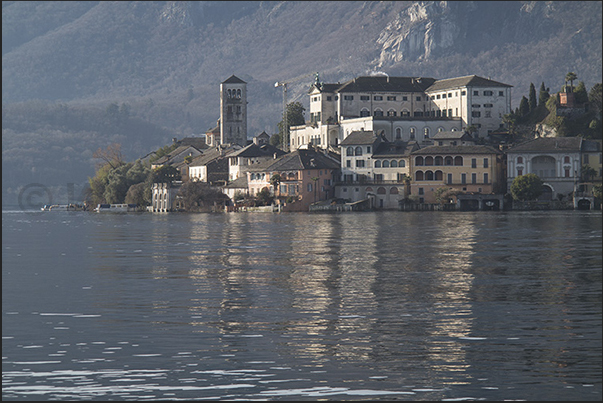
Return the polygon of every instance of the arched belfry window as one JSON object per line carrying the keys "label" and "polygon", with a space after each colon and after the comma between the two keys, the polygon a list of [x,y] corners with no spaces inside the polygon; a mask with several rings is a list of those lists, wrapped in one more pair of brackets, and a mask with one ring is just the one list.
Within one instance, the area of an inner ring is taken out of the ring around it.
{"label": "arched belfry window", "polygon": [[227,91],[227,97],[230,98],[232,97],[232,92],[229,88]]}
{"label": "arched belfry window", "polygon": [[241,91],[242,90],[238,89],[236,91],[236,96],[239,100],[241,97]]}

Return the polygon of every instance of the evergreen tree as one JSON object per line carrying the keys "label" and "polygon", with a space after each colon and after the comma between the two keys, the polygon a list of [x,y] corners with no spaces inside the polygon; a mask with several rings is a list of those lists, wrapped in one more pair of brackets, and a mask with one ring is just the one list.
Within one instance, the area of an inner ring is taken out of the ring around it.
{"label": "evergreen tree", "polygon": [[521,117],[525,117],[530,112],[530,108],[528,99],[524,96],[523,96],[520,102],[519,109],[519,116]]}
{"label": "evergreen tree", "polygon": [[546,102],[550,96],[548,88],[545,88],[545,86],[544,82],[542,82],[539,90],[539,94],[538,105],[546,105]]}
{"label": "evergreen tree", "polygon": [[529,92],[529,110],[532,111],[537,107],[537,101],[535,87],[533,83],[530,83]]}
{"label": "evergreen tree", "polygon": [[574,91],[575,102],[578,104],[583,104],[587,102],[588,102],[588,93],[587,93],[585,85],[583,81],[580,81],[576,87]]}

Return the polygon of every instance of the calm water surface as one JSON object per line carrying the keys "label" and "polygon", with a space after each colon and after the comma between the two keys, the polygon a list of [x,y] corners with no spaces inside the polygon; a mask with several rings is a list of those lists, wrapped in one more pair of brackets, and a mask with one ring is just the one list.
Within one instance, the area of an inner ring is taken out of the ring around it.
{"label": "calm water surface", "polygon": [[80,212],[24,212],[15,210],[2,212],[2,346],[3,400],[161,400],[205,399],[266,400],[601,400],[602,212],[578,211],[538,212],[393,212],[317,214],[234,213],[230,214],[103,214]]}

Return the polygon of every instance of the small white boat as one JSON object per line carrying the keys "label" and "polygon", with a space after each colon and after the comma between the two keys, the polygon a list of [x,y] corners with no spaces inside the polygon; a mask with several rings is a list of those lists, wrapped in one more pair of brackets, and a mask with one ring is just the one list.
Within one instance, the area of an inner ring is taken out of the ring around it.
{"label": "small white boat", "polygon": [[136,204],[98,204],[94,211],[99,212],[127,212],[136,211]]}

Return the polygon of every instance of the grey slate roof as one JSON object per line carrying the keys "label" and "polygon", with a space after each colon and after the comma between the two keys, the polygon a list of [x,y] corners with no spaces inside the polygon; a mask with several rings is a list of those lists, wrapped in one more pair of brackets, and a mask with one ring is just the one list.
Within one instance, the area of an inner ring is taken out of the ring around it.
{"label": "grey slate roof", "polygon": [[233,75],[223,82],[224,83],[230,83],[228,84],[236,83],[234,84],[241,83],[247,83],[234,75]]}
{"label": "grey slate roof", "polygon": [[229,157],[231,153],[235,152],[239,148],[233,149],[232,147],[221,151],[216,148],[217,147],[212,147],[212,148],[205,150],[204,154],[201,155],[193,159],[189,166],[204,166],[215,160],[216,160],[222,157]]}
{"label": "grey slate roof", "polygon": [[583,139],[580,137],[543,137],[530,140],[508,149],[506,153],[533,152],[545,152],[549,153],[556,152],[580,152]]}
{"label": "grey slate roof", "polygon": [[424,148],[419,149],[410,153],[413,155],[430,155],[453,154],[457,155],[468,154],[503,154],[501,151],[493,147],[484,145],[471,145],[449,146],[440,146],[432,145]]}
{"label": "grey slate roof", "polygon": [[311,169],[336,169],[340,168],[340,163],[326,156],[322,153],[311,149],[299,149],[281,157],[268,167],[265,169],[268,171],[293,171]]}
{"label": "grey slate roof", "polygon": [[467,76],[447,79],[437,80],[430,86],[426,90],[427,92],[436,91],[455,88],[462,87],[512,87],[511,85],[505,84],[481,77],[474,75]]}
{"label": "grey slate roof", "polygon": [[269,144],[257,145],[252,143],[237,151],[229,157],[265,157],[269,156],[272,157],[276,153],[278,158],[286,153],[282,150]]}
{"label": "grey slate roof", "polygon": [[245,190],[248,186],[248,182],[247,175],[244,175],[234,180],[229,182],[225,187],[228,188],[232,188],[236,189],[241,188],[245,188]]}
{"label": "grey slate roof", "polygon": [[602,143],[601,140],[583,140],[582,145],[582,151],[587,152],[594,152],[601,151],[602,147]]}
{"label": "grey slate roof", "polygon": [[365,131],[362,130],[358,131],[354,131],[349,134],[340,144],[341,146],[356,145],[368,145],[372,144],[377,140],[377,136],[371,131]]}
{"label": "grey slate roof", "polygon": [[343,83],[335,92],[423,92],[436,81],[434,78],[422,77],[417,78],[413,77],[396,77],[374,76],[361,76]]}
{"label": "grey slate roof", "polygon": [[384,142],[378,145],[375,151],[372,156],[373,158],[388,157],[405,157],[410,156],[412,151],[416,151],[419,147],[416,141],[408,142],[397,141],[393,142]]}
{"label": "grey slate roof", "polygon": [[473,139],[469,134],[464,131],[441,131],[432,136],[432,140],[450,140]]}

